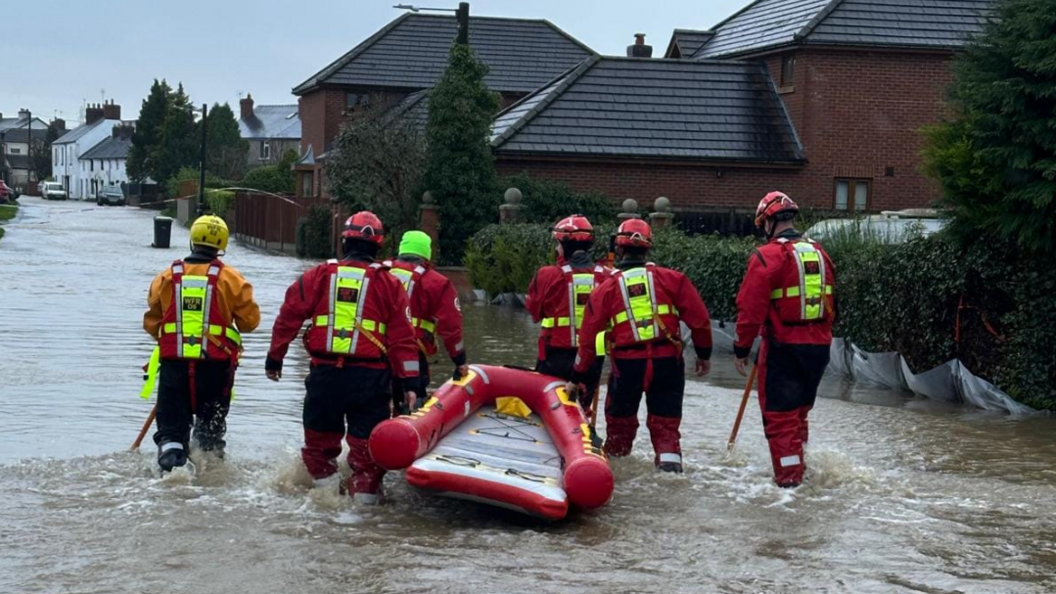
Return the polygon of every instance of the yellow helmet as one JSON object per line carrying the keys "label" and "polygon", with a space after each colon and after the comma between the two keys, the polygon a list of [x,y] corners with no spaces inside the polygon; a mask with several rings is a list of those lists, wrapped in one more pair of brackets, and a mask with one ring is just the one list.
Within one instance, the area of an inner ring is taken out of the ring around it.
{"label": "yellow helmet", "polygon": [[200,217],[195,220],[190,229],[190,240],[191,246],[200,245],[206,246],[217,249],[219,251],[225,251],[228,244],[229,232],[227,225],[223,219],[214,215],[206,215]]}

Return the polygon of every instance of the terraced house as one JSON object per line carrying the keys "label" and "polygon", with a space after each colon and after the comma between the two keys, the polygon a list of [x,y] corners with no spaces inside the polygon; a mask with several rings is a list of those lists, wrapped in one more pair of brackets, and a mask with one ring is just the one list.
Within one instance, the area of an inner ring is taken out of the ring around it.
{"label": "terraced house", "polygon": [[[662,56],[655,57],[640,37],[625,57],[601,57],[545,21],[473,18],[470,27],[470,41],[493,70],[488,83],[503,94],[505,108],[496,117],[492,141],[499,171],[562,180],[581,190],[600,190],[617,201],[632,197],[645,205],[664,195],[681,211],[751,209],[765,192],[779,187],[804,204],[822,210],[875,211],[928,206],[937,196],[937,187],[918,171],[922,127],[940,120],[952,74],[951,59],[985,23],[994,0],[758,0],[708,30],[677,29]],[[410,117],[425,120],[428,98],[422,93],[439,75],[457,28],[453,18],[404,15],[298,88],[306,134],[301,149],[326,147],[344,116],[369,92],[390,92]]]}

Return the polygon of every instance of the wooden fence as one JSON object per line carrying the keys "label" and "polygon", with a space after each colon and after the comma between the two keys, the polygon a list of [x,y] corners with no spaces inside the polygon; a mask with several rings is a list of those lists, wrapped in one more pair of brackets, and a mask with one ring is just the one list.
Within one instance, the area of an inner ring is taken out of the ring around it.
{"label": "wooden fence", "polygon": [[292,254],[296,252],[296,232],[298,221],[307,214],[309,208],[315,205],[331,206],[330,200],[321,197],[299,198],[243,191],[237,191],[234,206],[234,227],[235,237],[242,241],[256,246]]}

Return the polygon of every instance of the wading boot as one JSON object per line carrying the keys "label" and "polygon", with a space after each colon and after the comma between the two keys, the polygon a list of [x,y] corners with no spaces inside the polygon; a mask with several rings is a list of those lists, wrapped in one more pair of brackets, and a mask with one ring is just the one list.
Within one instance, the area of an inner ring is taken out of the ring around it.
{"label": "wading boot", "polygon": [[159,455],[158,462],[159,466],[163,472],[171,472],[174,468],[181,467],[187,464],[188,460],[186,451],[181,443],[175,442],[169,442],[159,446]]}

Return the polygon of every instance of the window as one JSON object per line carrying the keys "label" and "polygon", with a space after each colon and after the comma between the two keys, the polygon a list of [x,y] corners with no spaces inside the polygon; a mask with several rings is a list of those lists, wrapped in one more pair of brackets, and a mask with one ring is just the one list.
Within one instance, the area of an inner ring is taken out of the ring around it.
{"label": "window", "polygon": [[862,179],[835,179],[835,210],[863,211],[868,210],[870,194],[870,180]]}
{"label": "window", "polygon": [[12,154],[21,154],[21,148],[9,147],[9,153]]}
{"label": "window", "polygon": [[271,151],[270,144],[265,141],[261,141],[259,147],[259,159],[263,161],[269,160],[271,156]]}
{"label": "window", "polygon": [[310,171],[302,173],[302,197],[310,197],[314,195],[314,185],[313,172]]}
{"label": "window", "polygon": [[783,57],[781,67],[780,85],[783,87],[794,85],[794,75],[796,59],[794,55],[788,55]]}

